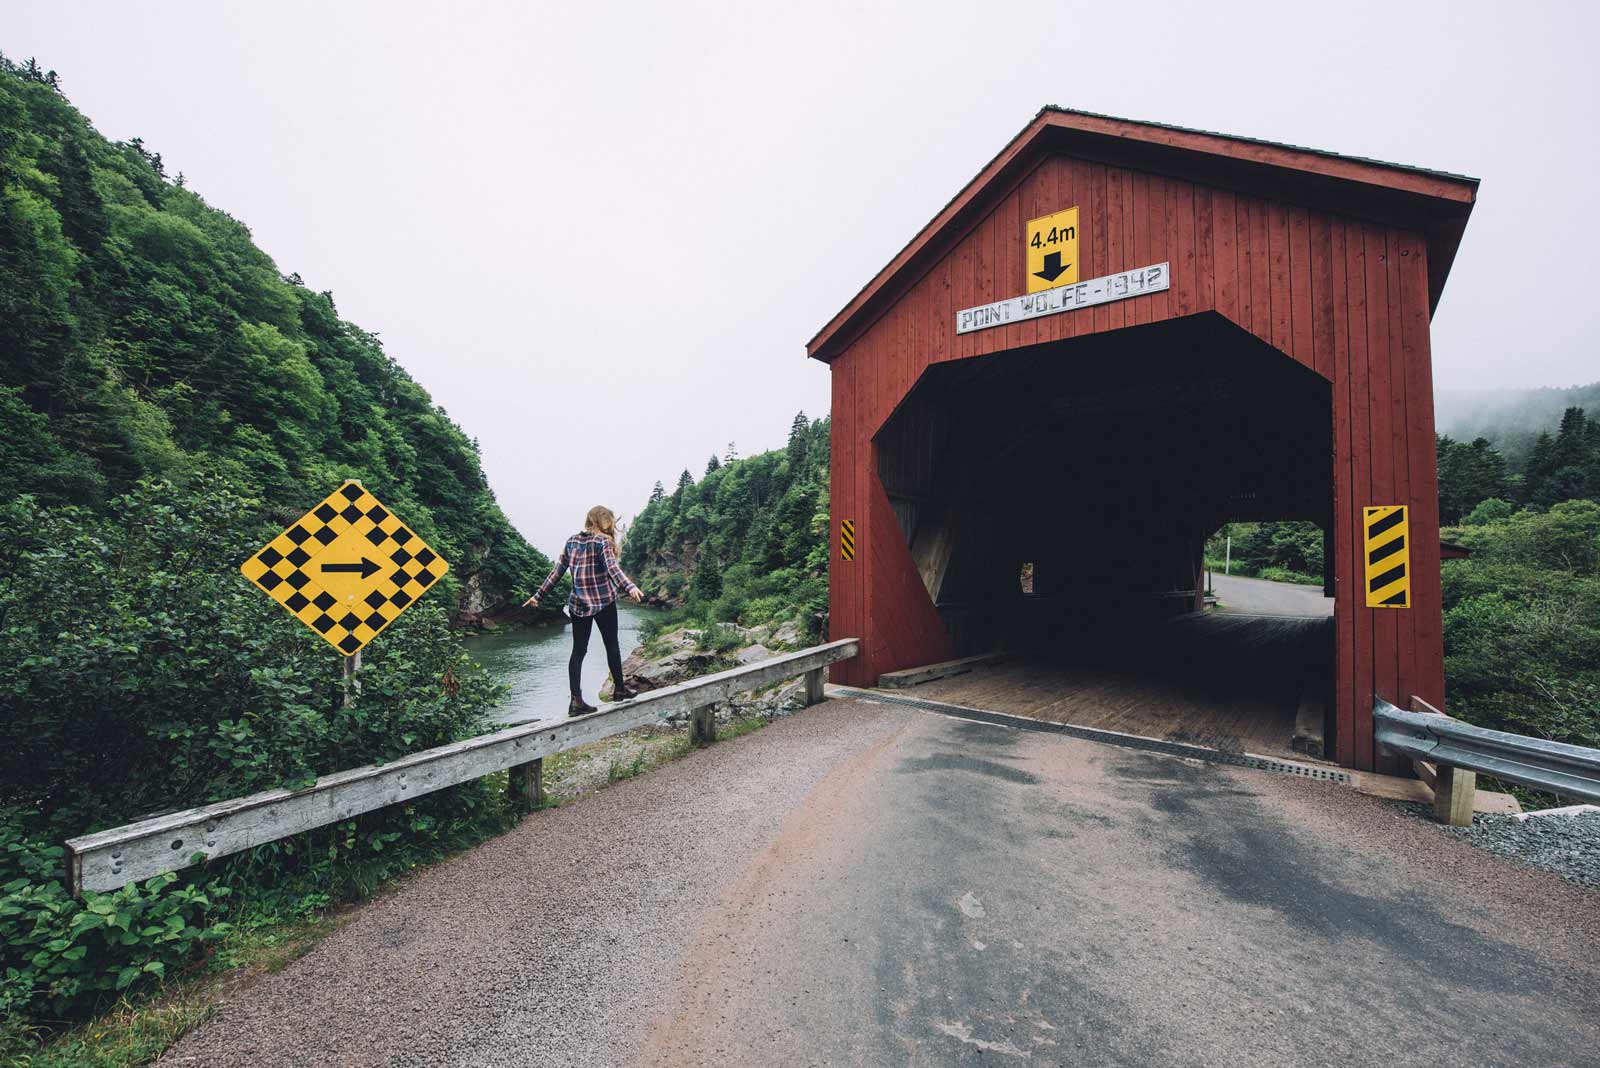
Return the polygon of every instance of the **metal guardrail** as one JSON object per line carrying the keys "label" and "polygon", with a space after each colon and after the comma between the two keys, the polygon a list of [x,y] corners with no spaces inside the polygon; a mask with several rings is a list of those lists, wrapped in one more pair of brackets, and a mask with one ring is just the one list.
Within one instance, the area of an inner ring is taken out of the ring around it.
{"label": "metal guardrail", "polygon": [[1477,727],[1436,712],[1407,712],[1379,698],[1374,705],[1375,739],[1380,746],[1418,761],[1479,772],[1546,792],[1600,802],[1600,750]]}
{"label": "metal guardrail", "polygon": [[712,739],[711,707],[735,695],[805,674],[807,705],[822,699],[826,666],[858,655],[858,639],[843,639],[662,688],[582,717],[559,721],[533,721],[403,757],[386,764],[336,772],[301,790],[278,789],[151,818],[66,841],[69,883],[75,895],[87,890],[104,891],[249,848],[508,769],[513,773],[512,789],[532,799],[541,796],[541,758],[687,712],[694,714],[694,736],[701,741]]}

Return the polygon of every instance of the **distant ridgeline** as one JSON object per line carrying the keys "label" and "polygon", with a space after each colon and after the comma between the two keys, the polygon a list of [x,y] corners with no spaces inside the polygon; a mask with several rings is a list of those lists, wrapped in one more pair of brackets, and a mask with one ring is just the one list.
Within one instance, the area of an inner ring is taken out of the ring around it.
{"label": "distant ridgeline", "polygon": [[739,459],[731,443],[724,457],[712,456],[699,483],[684,469],[670,494],[659,481],[644,509],[633,521],[623,542],[623,565],[650,594],[683,606],[693,618],[753,625],[795,620],[812,636],[820,633],[827,611],[829,446],[830,420],[808,421],[803,412],[794,417],[786,447]]}
{"label": "distant ridgeline", "polygon": [[383,350],[376,337],[338,317],[331,294],[307,290],[296,276],[283,277],[239,221],[211,207],[137,138],[126,144],[109,142],[61,95],[54,76],[0,58],[0,500],[31,493],[42,505],[75,504],[96,508],[138,480],[160,478],[181,484],[209,475],[262,502],[265,516],[287,522],[346,478],[361,479],[449,558],[457,577],[457,617],[492,613],[550,564],[511,527],[487,485],[475,444]]}

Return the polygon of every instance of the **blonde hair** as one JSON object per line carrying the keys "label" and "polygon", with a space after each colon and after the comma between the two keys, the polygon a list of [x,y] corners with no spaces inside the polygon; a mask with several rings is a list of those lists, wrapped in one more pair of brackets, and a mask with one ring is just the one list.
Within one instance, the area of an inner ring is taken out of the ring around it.
{"label": "blonde hair", "polygon": [[597,505],[588,511],[583,529],[604,534],[616,543],[615,516],[609,508]]}

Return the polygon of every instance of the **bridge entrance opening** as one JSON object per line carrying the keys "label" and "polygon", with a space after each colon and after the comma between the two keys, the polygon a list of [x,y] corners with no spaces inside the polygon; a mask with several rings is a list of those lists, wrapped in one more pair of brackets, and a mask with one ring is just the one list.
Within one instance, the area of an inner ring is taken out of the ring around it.
{"label": "bridge entrance opening", "polygon": [[1287,756],[1301,704],[1317,709],[1316,736],[1333,685],[1334,615],[1314,601],[1290,611],[1243,596],[1208,612],[1204,541],[1228,520],[1305,520],[1331,533],[1333,518],[1331,386],[1327,379],[1214,313],[1201,314],[930,366],[874,438],[877,474],[925,591],[958,656],[1003,649],[1022,654],[1007,665],[938,686],[950,699],[1074,723]]}

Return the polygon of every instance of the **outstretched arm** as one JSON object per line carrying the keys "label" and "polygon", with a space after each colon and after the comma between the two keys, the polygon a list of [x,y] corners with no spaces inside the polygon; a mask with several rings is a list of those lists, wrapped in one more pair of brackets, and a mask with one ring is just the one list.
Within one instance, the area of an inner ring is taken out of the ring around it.
{"label": "outstretched arm", "polygon": [[551,572],[535,594],[524,603],[523,607],[537,606],[539,602],[560,579],[567,572],[569,565],[569,554],[564,548]]}
{"label": "outstretched arm", "polygon": [[642,601],[643,593],[622,570],[617,558],[614,545],[610,538],[606,538],[604,547],[605,561],[608,575],[613,584],[618,588],[626,591],[629,597],[636,602]]}

